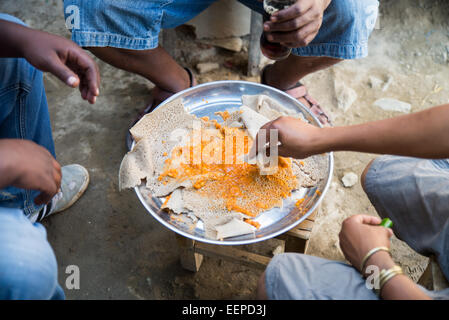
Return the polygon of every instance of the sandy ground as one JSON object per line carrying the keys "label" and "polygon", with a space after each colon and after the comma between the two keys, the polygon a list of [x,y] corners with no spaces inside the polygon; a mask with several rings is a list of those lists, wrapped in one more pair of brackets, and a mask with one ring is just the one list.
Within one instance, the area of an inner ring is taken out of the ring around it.
{"label": "sandy ground", "polygon": [[[199,272],[194,274],[181,268],[174,234],[166,229],[148,215],[132,191],[118,193],[117,176],[121,159],[126,152],[124,138],[129,123],[148,98],[149,83],[141,78],[99,62],[102,78],[101,96],[94,106],[82,101],[77,91],[67,88],[51,75],[44,75],[58,159],[62,164],[79,163],[87,167],[91,175],[91,183],[84,197],[64,214],[53,217],[44,223],[48,231],[48,236],[58,258],[60,283],[64,285],[66,277],[66,267],[73,264],[79,266],[81,274],[81,289],[65,291],[69,299],[172,299],[176,298],[223,299],[253,298],[259,272],[246,267],[206,257]],[[394,98],[412,104],[412,112],[449,102],[449,48],[448,3],[443,0],[383,0],[381,7],[380,28],[371,36],[369,57],[355,61],[346,61],[326,70],[309,76],[304,80],[313,96],[333,115],[335,125],[351,124],[395,116],[399,112],[386,112],[372,105],[379,98]],[[324,202],[312,236],[309,254],[339,260],[344,260],[338,244],[338,234],[342,221],[348,216],[358,213],[376,214],[358,183],[352,188],[344,188],[340,180],[346,172],[354,172],[359,176],[373,155],[338,152],[335,156],[336,164],[333,182]],[[199,82],[227,79],[259,80],[244,76],[246,68],[246,52],[234,53],[200,44],[186,27],[176,30],[179,37],[176,56],[180,63],[193,67],[199,62],[220,62],[220,70],[198,76]],[[0,11],[17,16],[33,27],[68,37],[69,33],[64,26],[61,0],[35,1],[17,0],[0,2]],[[414,253],[406,244],[394,238],[392,246],[394,257],[416,281],[428,263],[427,259]],[[345,97],[357,97],[349,108]]]}

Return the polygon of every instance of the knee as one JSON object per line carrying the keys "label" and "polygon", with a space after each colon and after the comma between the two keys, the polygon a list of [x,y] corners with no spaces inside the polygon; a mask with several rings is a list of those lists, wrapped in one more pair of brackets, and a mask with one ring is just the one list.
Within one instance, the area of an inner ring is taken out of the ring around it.
{"label": "knee", "polygon": [[375,159],[372,159],[365,168],[363,172],[362,171],[361,180],[361,185],[364,191],[366,192],[366,177]]}
{"label": "knee", "polygon": [[0,299],[47,299],[51,298],[57,286],[57,264],[53,251],[46,239],[46,235],[42,226],[38,227],[31,224],[26,218],[14,217],[12,219],[5,214],[9,219],[1,219],[0,226]]}
{"label": "knee", "polygon": [[293,253],[282,253],[284,254],[275,255],[268,265],[265,271],[260,278],[258,284],[257,297],[258,299],[291,300],[302,300],[306,298],[308,293],[311,289],[303,277],[306,274],[310,273],[309,266],[311,257],[305,255]]}
{"label": "knee", "polygon": [[0,299],[28,299],[39,300],[50,299],[53,295],[57,286],[57,265],[53,253],[50,248],[37,248],[34,244],[28,248],[18,248],[10,245],[9,248],[0,248],[2,259],[0,262]]}

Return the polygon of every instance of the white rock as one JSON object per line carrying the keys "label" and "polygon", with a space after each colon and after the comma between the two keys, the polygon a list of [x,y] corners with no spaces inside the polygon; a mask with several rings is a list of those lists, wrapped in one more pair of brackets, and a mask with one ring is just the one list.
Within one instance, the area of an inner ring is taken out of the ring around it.
{"label": "white rock", "polygon": [[219,68],[219,64],[217,63],[198,63],[196,66],[197,69],[200,74],[206,73],[217,69]]}
{"label": "white rock", "polygon": [[379,89],[382,85],[384,82],[384,81],[374,76],[369,76],[369,78],[368,83],[371,88],[375,89]]}
{"label": "white rock", "polygon": [[358,175],[353,172],[349,172],[345,174],[342,179],[341,179],[344,186],[344,187],[348,188],[354,186],[358,181]]}
{"label": "white rock", "polygon": [[345,112],[349,109],[356,100],[358,96],[354,89],[351,88],[343,84],[336,85],[337,104],[339,109],[343,110]]}
{"label": "white rock", "polygon": [[239,37],[233,37],[229,38],[217,39],[202,40],[201,42],[219,47],[232,51],[236,52],[240,52],[242,50],[243,42],[241,38]]}
{"label": "white rock", "polygon": [[284,253],[284,247],[282,245],[278,245],[272,252],[273,256],[275,256],[275,255]]}
{"label": "white rock", "polygon": [[399,112],[408,113],[411,111],[411,104],[405,102],[390,98],[382,98],[377,100],[376,100],[373,105],[387,111],[395,111]]}

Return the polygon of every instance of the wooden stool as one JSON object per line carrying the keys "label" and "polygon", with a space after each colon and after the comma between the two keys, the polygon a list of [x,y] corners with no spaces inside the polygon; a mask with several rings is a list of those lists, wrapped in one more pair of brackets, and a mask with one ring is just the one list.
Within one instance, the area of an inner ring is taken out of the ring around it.
{"label": "wooden stool", "polygon": [[[201,265],[204,255],[218,258],[245,265],[251,267],[262,269],[264,270],[271,259],[271,257],[249,252],[238,248],[238,246],[224,246],[202,243],[176,234],[180,252],[180,260],[183,268],[190,271],[197,272]],[[300,224],[294,228],[276,238],[285,241],[285,252],[307,253],[309,241],[316,216],[319,209],[316,209],[311,215]]]}

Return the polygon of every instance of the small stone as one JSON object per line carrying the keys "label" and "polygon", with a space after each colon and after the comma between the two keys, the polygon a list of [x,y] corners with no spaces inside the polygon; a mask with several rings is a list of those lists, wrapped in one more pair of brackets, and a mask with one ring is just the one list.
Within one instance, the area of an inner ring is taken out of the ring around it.
{"label": "small stone", "polygon": [[282,245],[280,245],[276,247],[272,252],[273,256],[278,255],[276,254],[280,254],[284,252],[284,249]]}
{"label": "small stone", "polygon": [[198,63],[196,66],[197,69],[200,74],[202,74],[215,70],[219,68],[219,64],[217,63],[212,63],[208,62],[210,63]]}
{"label": "small stone", "polygon": [[203,42],[209,44],[226,49],[232,51],[236,52],[240,52],[242,48],[243,44],[242,38],[238,37],[233,37],[231,38],[217,39],[213,39],[202,41]]}
{"label": "small stone", "polygon": [[349,172],[345,174],[342,179],[341,179],[344,186],[344,187],[348,188],[354,186],[358,181],[358,175],[353,172]]}
{"label": "small stone", "polygon": [[380,89],[384,81],[374,76],[369,76],[369,81],[368,83],[370,87],[374,89]]}
{"label": "small stone", "polygon": [[349,109],[356,100],[358,96],[354,89],[351,88],[343,84],[336,86],[337,104],[339,109],[343,110],[345,112]]}
{"label": "small stone", "polygon": [[398,112],[409,113],[411,110],[411,105],[408,103],[394,99],[390,98],[383,98],[376,100],[373,105],[387,111],[394,111]]}

